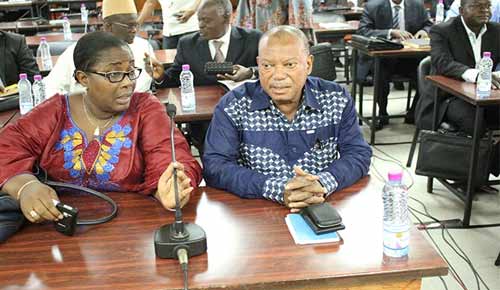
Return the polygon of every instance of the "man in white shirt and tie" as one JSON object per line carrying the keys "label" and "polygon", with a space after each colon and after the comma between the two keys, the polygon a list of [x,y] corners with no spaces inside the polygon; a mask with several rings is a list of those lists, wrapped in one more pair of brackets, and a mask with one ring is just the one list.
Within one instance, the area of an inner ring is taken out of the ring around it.
{"label": "man in white shirt and tie", "polygon": [[[357,33],[369,37],[379,37],[396,40],[405,40],[413,38],[427,38],[432,23],[428,16],[422,1],[416,0],[371,0],[366,3],[360,22]],[[416,84],[416,71],[419,61],[418,59],[384,59],[381,63],[379,93],[378,91],[379,120],[375,128],[381,129],[390,122],[387,110],[388,97],[390,90],[389,84],[391,75],[395,74],[407,76]],[[372,64],[371,59],[363,56],[359,59],[357,79],[363,80],[371,68]],[[418,98],[418,90],[412,105],[404,121],[408,123],[413,123],[413,110]]]}
{"label": "man in white shirt and tie", "polygon": [[[160,63],[153,60],[153,72],[148,66],[148,73],[152,74],[157,84],[161,87],[179,86],[179,76],[183,64],[189,64],[194,77],[194,85],[205,85],[216,84],[218,79],[223,78],[240,81],[254,77],[257,65],[256,60],[258,53],[258,43],[262,33],[256,30],[230,26],[231,20],[232,6],[230,0],[204,0],[201,4],[197,14],[200,31],[182,37],[179,41],[176,56],[172,67],[165,71]],[[214,61],[219,62],[233,62],[233,73],[220,76],[207,75],[204,70],[205,63]]]}

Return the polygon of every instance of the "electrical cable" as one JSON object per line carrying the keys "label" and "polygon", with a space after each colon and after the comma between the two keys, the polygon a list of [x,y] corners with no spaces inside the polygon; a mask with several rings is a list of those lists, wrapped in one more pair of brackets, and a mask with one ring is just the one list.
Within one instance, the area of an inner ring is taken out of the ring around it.
{"label": "electrical cable", "polygon": [[188,287],[188,253],[186,248],[182,247],[181,247],[176,250],[178,260],[180,265],[183,272],[183,276],[184,290],[189,290]]}

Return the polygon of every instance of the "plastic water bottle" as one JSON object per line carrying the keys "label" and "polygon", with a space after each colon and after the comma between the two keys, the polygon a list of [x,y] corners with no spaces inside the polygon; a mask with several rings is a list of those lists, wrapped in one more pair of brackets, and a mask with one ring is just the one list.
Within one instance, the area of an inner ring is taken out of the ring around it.
{"label": "plastic water bottle", "polygon": [[183,111],[194,111],[196,107],[196,103],[195,96],[193,81],[194,81],[194,77],[190,69],[190,65],[185,63],[182,67],[182,72],[180,73],[181,93],[181,102]]}
{"label": "plastic water bottle", "polygon": [[29,80],[27,78],[27,74],[23,73],[19,75],[18,89],[19,95],[20,114],[23,115],[29,112],[33,107],[33,100],[32,95],[31,84]]}
{"label": "plastic water bottle", "polygon": [[45,37],[41,37],[41,40],[37,50],[37,58],[41,59],[42,65],[42,70],[45,71],[49,71],[52,69],[53,65],[50,52],[50,47]]}
{"label": "plastic water bottle", "polygon": [[63,20],[63,28],[64,40],[70,41],[72,40],[72,36],[71,27],[69,20],[67,17],[64,17]]}
{"label": "plastic water bottle", "polygon": [[33,101],[34,107],[35,107],[41,103],[46,99],[45,94],[45,85],[43,81],[42,80],[42,76],[40,75],[35,75],[34,78],[34,82],[32,86],[33,97]]}
{"label": "plastic water bottle", "polygon": [[491,92],[493,62],[491,58],[491,52],[484,52],[483,57],[476,66],[479,72],[477,79],[476,88],[476,96],[480,98],[489,97]]}
{"label": "plastic water bottle", "polygon": [[435,23],[437,24],[443,22],[445,17],[445,13],[443,0],[439,0],[439,1],[436,7],[436,12]]}
{"label": "plastic water bottle", "polygon": [[80,12],[81,10],[81,20],[83,24],[88,24],[88,9],[87,11],[86,7],[84,3],[81,3]]}
{"label": "plastic water bottle", "polygon": [[408,256],[409,246],[409,238],[410,222],[407,201],[408,203],[408,192],[406,186],[402,184],[402,172],[392,172],[388,174],[388,180],[383,189],[383,200],[384,208],[383,225],[384,233],[383,238],[384,254],[389,257],[400,258]]}

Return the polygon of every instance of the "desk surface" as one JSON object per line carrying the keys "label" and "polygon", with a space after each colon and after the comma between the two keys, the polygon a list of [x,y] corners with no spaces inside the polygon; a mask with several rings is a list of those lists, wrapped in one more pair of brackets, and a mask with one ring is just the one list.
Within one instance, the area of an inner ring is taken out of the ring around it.
{"label": "desk surface", "polygon": [[[363,284],[365,280],[380,279],[381,285],[392,279],[408,279],[447,274],[447,265],[425,239],[421,233],[412,228],[409,259],[402,261],[389,261],[384,259],[382,252],[382,202],[380,196],[382,185],[367,177],[350,188],[334,194],[330,200],[340,212],[347,228],[340,233],[344,241],[339,243],[318,245],[295,245],[285,225],[284,218],[288,212],[286,208],[266,200],[245,200],[228,193],[208,188],[198,188],[184,211],[185,220],[199,224],[207,233],[208,253],[200,256],[191,258],[189,262],[189,289],[300,289],[328,289],[321,285],[330,285],[329,289],[336,289],[337,285]],[[182,285],[182,275],[177,261],[157,259],[154,252],[153,233],[160,226],[173,221],[173,214],[165,210],[151,197],[123,193],[110,195],[119,205],[118,217],[108,223],[96,226],[79,226],[75,237],[67,237],[55,231],[52,224],[28,225],[0,247],[0,288],[28,289],[33,287],[51,289],[179,289]],[[107,209],[105,204],[87,196],[74,196],[62,195],[61,200],[78,208],[87,219],[90,207],[97,214],[103,214]],[[405,284],[399,284],[406,289],[417,289]]]}
{"label": "desk surface", "polygon": [[[27,36],[25,37],[27,45],[30,47],[38,47],[40,43],[42,37],[45,37],[50,46],[51,41],[52,42],[59,42],[66,41],[64,38],[64,34],[62,33],[58,33],[56,34],[37,35],[31,36]],[[77,41],[84,35],[86,34],[83,33],[72,33],[72,40],[70,41]]]}
{"label": "desk surface", "polygon": [[430,54],[430,47],[422,48],[416,48],[404,47],[403,49],[391,50],[368,50],[362,47],[358,46],[355,42],[350,42],[351,46],[356,49],[360,52],[371,57],[397,57],[401,58],[406,57],[410,57],[425,56]]}
{"label": "desk surface", "polygon": [[163,103],[172,102],[177,106],[177,113],[175,119],[178,122],[206,121],[211,120],[215,106],[226,91],[224,87],[219,85],[215,85],[213,86],[195,86],[196,104],[196,108],[194,111],[186,112],[182,110],[180,90],[179,88],[171,88],[159,89],[156,94],[156,95]]}
{"label": "desk surface", "polygon": [[500,90],[492,90],[490,97],[484,98],[478,98],[476,95],[476,85],[472,83],[469,83],[451,78],[446,77],[444,76],[435,75],[431,76],[427,76],[426,78],[441,89],[447,92],[459,97],[469,103],[480,106],[483,105],[500,104]]}
{"label": "desk surface", "polygon": [[17,114],[18,110],[12,110],[8,111],[0,112],[0,129],[2,128],[10,122],[14,117]]}
{"label": "desk surface", "polygon": [[[168,49],[164,50],[155,50],[155,56],[157,60],[161,63],[165,65],[171,65],[174,61],[176,53],[176,49]],[[36,60],[38,66],[41,71],[42,71],[41,58],[37,57]],[[51,56],[53,65],[55,65],[59,57],[60,56]]]}

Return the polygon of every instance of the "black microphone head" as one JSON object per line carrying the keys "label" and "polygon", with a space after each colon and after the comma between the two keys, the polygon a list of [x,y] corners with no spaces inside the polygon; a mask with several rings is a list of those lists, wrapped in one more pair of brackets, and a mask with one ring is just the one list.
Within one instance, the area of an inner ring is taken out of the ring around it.
{"label": "black microphone head", "polygon": [[176,114],[176,106],[174,104],[170,103],[168,103],[167,106],[167,114],[172,118],[174,118]]}

